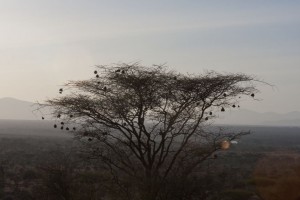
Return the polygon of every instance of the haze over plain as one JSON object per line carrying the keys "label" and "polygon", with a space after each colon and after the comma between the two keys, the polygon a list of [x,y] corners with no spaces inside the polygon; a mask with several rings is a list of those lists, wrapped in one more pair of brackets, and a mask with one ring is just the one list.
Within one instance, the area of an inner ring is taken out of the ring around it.
{"label": "haze over plain", "polygon": [[[244,109],[229,109],[224,113],[218,113],[218,118],[214,119],[214,122],[218,124],[237,125],[250,125],[279,126],[300,126],[300,112],[291,112],[283,114],[272,112],[261,113]],[[54,119],[50,115],[45,114],[50,112],[46,110],[42,112],[36,110],[37,106],[32,102],[22,101],[17,99],[11,98],[0,98],[0,120],[41,120],[42,117],[44,117],[46,121]]]}

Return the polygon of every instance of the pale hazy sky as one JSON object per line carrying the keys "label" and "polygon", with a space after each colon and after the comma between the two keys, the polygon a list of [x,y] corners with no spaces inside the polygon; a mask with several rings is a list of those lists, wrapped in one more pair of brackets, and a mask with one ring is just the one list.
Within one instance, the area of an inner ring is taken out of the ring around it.
{"label": "pale hazy sky", "polygon": [[0,86],[0,97],[12,97],[29,101],[39,101],[56,96],[60,86],[68,80],[84,79],[93,76],[94,65],[138,61],[146,65],[167,63],[168,66],[181,72],[200,73],[204,70],[214,70],[222,72],[241,72],[254,75],[276,86],[276,88],[266,87],[259,87],[263,92],[258,96],[264,100],[259,102],[249,101],[241,104],[244,108],[263,112],[272,111],[279,112],[300,111],[300,1],[276,0],[257,0],[241,1],[221,0],[217,1],[175,0],[118,0],[96,1],[88,0],[0,0],[0,67],[1,71]]}

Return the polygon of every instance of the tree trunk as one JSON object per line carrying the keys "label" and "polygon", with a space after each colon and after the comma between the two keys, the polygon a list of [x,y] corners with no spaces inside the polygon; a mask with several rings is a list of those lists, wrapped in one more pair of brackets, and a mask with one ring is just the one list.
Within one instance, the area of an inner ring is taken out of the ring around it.
{"label": "tree trunk", "polygon": [[142,191],[142,199],[149,200],[156,200],[157,198],[157,187],[155,175],[154,177],[151,168],[150,170],[146,170],[146,177],[144,187]]}

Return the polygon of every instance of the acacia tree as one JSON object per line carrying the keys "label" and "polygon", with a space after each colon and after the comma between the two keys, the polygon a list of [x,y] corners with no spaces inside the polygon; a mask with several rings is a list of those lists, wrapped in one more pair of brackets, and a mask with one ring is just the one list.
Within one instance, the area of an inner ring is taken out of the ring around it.
{"label": "acacia tree", "polygon": [[[223,112],[229,107],[238,107],[239,98],[243,95],[253,96],[257,91],[254,77],[243,74],[222,74],[211,71],[198,75],[187,75],[172,71],[163,66],[144,67],[137,63],[135,64],[121,64],[109,66],[97,66],[98,68],[94,73],[96,77],[81,81],[71,81],[66,84],[64,89],[60,89],[61,96],[47,101],[47,106],[54,108],[53,115],[59,118],[62,122],[62,129],[72,130],[79,140],[89,144],[90,156],[101,159],[112,173],[116,181],[124,190],[129,199],[139,198],[152,200],[161,199],[169,181],[172,177],[180,175],[183,179],[190,176],[204,161],[212,157],[213,153],[221,149],[223,144],[240,136],[247,133],[243,132],[226,134],[206,130],[219,111]],[[134,191],[133,193],[128,189],[130,184],[133,184]],[[70,128],[71,124],[75,125],[74,129]]]}

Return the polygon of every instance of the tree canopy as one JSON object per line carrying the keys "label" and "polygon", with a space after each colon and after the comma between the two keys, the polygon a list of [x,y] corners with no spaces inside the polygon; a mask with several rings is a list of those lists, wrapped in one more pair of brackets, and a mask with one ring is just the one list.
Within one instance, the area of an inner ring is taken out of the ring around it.
{"label": "tree canopy", "polygon": [[[53,115],[61,124],[62,129],[71,130],[76,137],[87,144],[90,157],[101,159],[123,188],[129,186],[127,178],[127,185],[122,183],[125,177],[129,177],[131,182],[136,184],[134,193],[140,198],[154,200],[163,195],[164,188],[168,187],[168,180],[176,176],[187,177],[194,172],[205,160],[213,158],[216,151],[229,147],[229,142],[246,133],[247,132],[233,133],[224,133],[211,129],[207,129],[220,112],[225,112],[228,108],[237,109],[240,97],[245,95],[252,99],[258,91],[255,86],[256,78],[241,73],[237,74],[229,73],[225,74],[209,71],[202,74],[182,74],[159,65],[148,67],[138,64],[123,64],[104,66],[98,66],[94,73],[95,77],[88,80],[70,81],[59,91],[61,96],[47,101],[47,105],[54,109]],[[127,187],[127,195],[134,199]]]}

